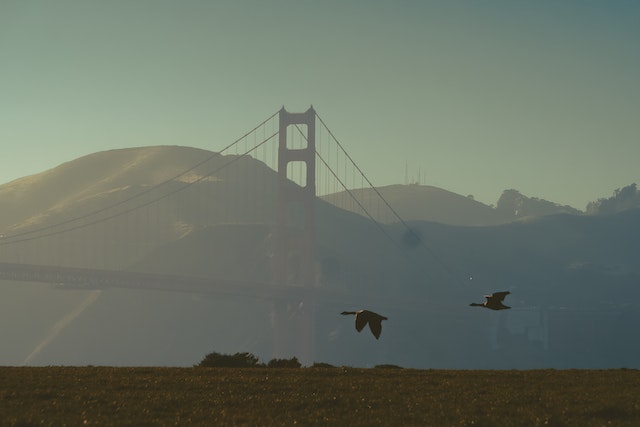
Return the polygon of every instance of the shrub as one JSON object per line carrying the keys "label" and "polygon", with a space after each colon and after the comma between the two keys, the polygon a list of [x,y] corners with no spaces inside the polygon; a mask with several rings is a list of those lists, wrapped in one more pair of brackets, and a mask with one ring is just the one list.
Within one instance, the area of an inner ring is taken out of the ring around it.
{"label": "shrub", "polygon": [[294,357],[290,359],[273,359],[269,362],[267,366],[271,368],[300,368],[301,366],[300,362],[298,361],[297,357]]}
{"label": "shrub", "polygon": [[248,352],[236,353],[232,355],[227,355],[214,352],[206,355],[204,359],[196,366],[199,367],[230,367],[234,368],[249,367],[254,367],[259,366],[259,361],[258,357]]}

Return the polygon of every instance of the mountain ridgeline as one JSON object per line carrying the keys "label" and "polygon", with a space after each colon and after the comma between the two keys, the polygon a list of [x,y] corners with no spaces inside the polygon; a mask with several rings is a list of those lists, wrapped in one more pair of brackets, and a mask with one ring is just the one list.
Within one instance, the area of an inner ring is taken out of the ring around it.
{"label": "mountain ridgeline", "polygon": [[[225,353],[250,352],[264,359],[298,356],[295,337],[285,337],[286,345],[277,345],[276,318],[280,312],[293,329],[304,320],[304,310],[314,310],[313,360],[338,365],[369,366],[385,364],[424,368],[571,368],[640,367],[640,343],[633,337],[640,319],[640,196],[634,183],[588,205],[585,211],[505,190],[494,207],[435,187],[419,185],[393,185],[377,189],[405,223],[385,212],[372,189],[351,189],[359,203],[353,203],[346,192],[324,195],[316,202],[316,288],[331,297],[318,298],[311,308],[296,300],[272,301],[248,296],[88,287],[78,288],[6,281],[0,288],[0,364],[191,365],[212,351]],[[85,156],[39,174],[0,185],[0,262],[37,264],[123,270],[268,283],[273,279],[274,235],[278,175],[258,160],[183,147],[166,146],[113,150]],[[368,308],[389,317],[379,341],[356,332],[340,311]],[[513,308],[496,313],[468,306],[490,292],[511,291],[505,302]],[[297,286],[295,267],[287,285]],[[378,224],[362,213],[363,206]]]}

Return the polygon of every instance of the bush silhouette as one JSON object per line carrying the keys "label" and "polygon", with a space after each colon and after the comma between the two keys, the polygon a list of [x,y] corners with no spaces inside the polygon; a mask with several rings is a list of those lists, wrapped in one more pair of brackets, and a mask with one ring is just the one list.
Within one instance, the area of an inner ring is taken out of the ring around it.
{"label": "bush silhouette", "polygon": [[196,366],[199,367],[231,367],[235,368],[244,367],[254,367],[259,366],[259,361],[258,357],[248,352],[236,353],[232,355],[227,355],[214,352],[206,355],[204,359]]}
{"label": "bush silhouette", "polygon": [[300,368],[301,366],[300,362],[298,361],[297,357],[294,357],[290,359],[273,359],[269,362],[267,366],[271,368]]}

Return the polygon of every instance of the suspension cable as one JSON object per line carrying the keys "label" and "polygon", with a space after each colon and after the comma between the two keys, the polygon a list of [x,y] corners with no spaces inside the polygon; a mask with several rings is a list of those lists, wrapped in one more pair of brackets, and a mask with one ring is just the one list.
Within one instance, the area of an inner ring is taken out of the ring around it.
{"label": "suspension cable", "polygon": [[109,216],[61,230],[35,236],[9,241],[0,240],[0,246],[30,241],[53,236],[80,229],[116,218],[155,203],[188,188],[220,171],[236,162],[275,137],[279,133],[277,131],[257,145],[246,151],[242,154],[235,157],[221,166],[200,177],[197,179],[186,183],[182,186],[142,204],[123,211],[117,212]]}
{"label": "suspension cable", "polygon": [[[335,136],[331,130],[316,112],[316,116],[327,131],[327,132],[340,148],[341,150],[376,194],[380,198],[390,211],[401,224],[420,245],[425,250],[433,257],[450,276],[461,284],[463,283],[450,267],[440,258],[406,222],[388,202],[363,172],[344,148],[343,146]],[[404,252],[406,250],[394,240],[392,239],[399,248]],[[351,197],[355,199],[349,190],[343,185]],[[372,219],[371,216],[367,215]]]}
{"label": "suspension cable", "polygon": [[395,245],[401,250],[403,250],[399,244],[384,228],[369,212],[362,204],[352,193],[345,185],[344,183],[337,175],[320,154],[316,150],[315,154],[322,162],[326,166],[329,171],[345,190],[358,205],[369,219],[373,222],[384,235]]}
{"label": "suspension cable", "polygon": [[[11,240],[19,237],[26,236],[62,226],[77,221],[82,220],[107,211],[124,204],[149,193],[178,179],[182,176],[192,171],[215,158],[219,156],[224,152],[254,132],[278,114],[280,112],[275,112],[269,117],[218,152],[214,152],[203,160],[186,170],[162,182],[111,205],[87,213],[79,216],[62,221],[58,223],[10,235],[4,237],[3,241],[0,245],[4,245],[15,242],[21,242],[26,240],[21,239],[15,240]],[[148,205],[144,204],[140,207]]]}

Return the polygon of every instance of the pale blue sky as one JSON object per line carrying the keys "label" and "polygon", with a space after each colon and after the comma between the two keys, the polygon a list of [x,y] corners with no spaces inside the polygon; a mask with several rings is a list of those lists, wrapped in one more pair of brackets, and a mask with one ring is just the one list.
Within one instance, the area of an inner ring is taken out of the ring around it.
{"label": "pale blue sky", "polygon": [[283,106],[292,112],[314,107],[376,186],[404,183],[406,163],[413,177],[420,167],[423,182],[494,204],[504,189],[515,188],[526,194],[583,209],[588,201],[611,195],[613,190],[640,180],[640,2],[630,0],[434,1],[172,1],[164,0],[58,1],[0,0],[0,142],[2,149],[1,183],[44,170],[94,151],[137,146],[173,144],[219,150]]}

